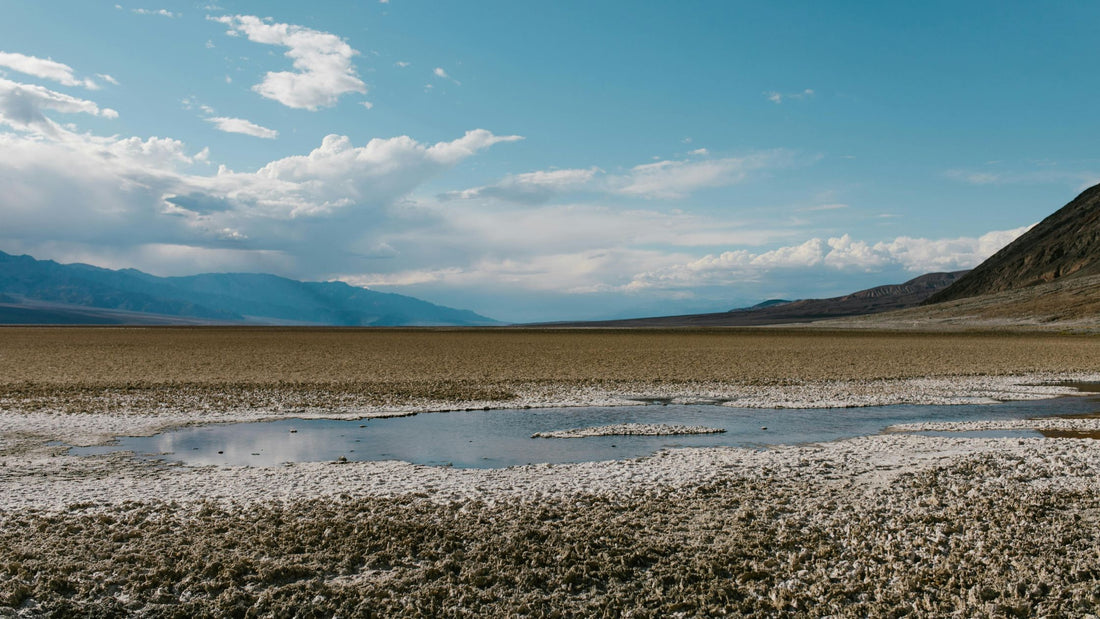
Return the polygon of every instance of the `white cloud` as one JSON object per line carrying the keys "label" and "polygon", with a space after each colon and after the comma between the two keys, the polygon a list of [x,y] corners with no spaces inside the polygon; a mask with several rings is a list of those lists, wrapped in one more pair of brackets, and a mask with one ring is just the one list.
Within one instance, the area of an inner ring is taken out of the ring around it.
{"label": "white cloud", "polygon": [[698,148],[698,149],[691,150],[689,154],[699,156],[707,156],[710,154],[708,149],[704,148]]}
{"label": "white cloud", "polygon": [[179,16],[179,14],[163,9],[152,9],[136,8],[131,11],[136,14],[145,15],[153,15],[171,18],[175,18]]}
{"label": "white cloud", "polygon": [[[19,53],[0,52],[0,67],[5,67],[31,76],[54,81],[66,86],[80,86],[90,89],[97,89],[98,85],[94,81],[87,79],[79,79],[75,77],[73,69],[69,66],[51,59],[44,59]],[[107,81],[117,84],[110,76],[100,75]]]}
{"label": "white cloud", "polygon": [[[139,256],[139,247],[184,247],[212,259],[221,248],[296,257],[313,277],[340,264],[347,265],[363,243],[377,247],[370,230],[397,226],[389,210],[422,183],[491,145],[519,138],[477,130],[451,141],[425,145],[405,136],[373,140],[357,148],[346,137],[330,136],[309,154],[276,160],[254,172],[237,172],[221,167],[212,175],[195,174],[191,169],[209,158],[207,149],[191,155],[180,141],[165,138],[123,139],[62,132],[53,137],[0,132],[0,220],[4,221],[0,242],[9,247],[15,242],[31,253],[55,257],[81,251],[88,255]],[[162,256],[155,266],[168,272],[168,257]],[[132,262],[126,265],[150,268],[148,262]],[[180,262],[174,269],[195,268]],[[180,260],[191,254],[177,251]],[[246,260],[234,254],[235,264]]]}
{"label": "white cloud", "polygon": [[849,208],[849,205],[841,203],[829,203],[797,209],[800,211],[798,212],[815,212],[839,210]]}
{"label": "white cloud", "polygon": [[678,265],[636,275],[623,290],[676,289],[719,285],[730,286],[761,279],[774,270],[816,270],[876,272],[887,270],[900,270],[914,274],[972,268],[1031,228],[1027,226],[1016,229],[990,232],[980,236],[937,239],[898,237],[891,241],[872,243],[853,240],[848,234],[827,239],[813,238],[799,244],[756,253],[743,249],[708,255]]}
{"label": "white cloud", "polygon": [[406,68],[412,65],[410,64],[412,63],[405,61],[398,61],[394,63],[396,67],[401,68]]}
{"label": "white cloud", "polygon": [[[653,199],[679,199],[701,189],[733,185],[745,181],[752,174],[796,165],[796,155],[786,150],[770,150],[735,158],[676,160],[664,160],[636,166],[624,173],[608,174],[598,168],[539,171],[508,176],[494,184],[446,193],[442,197],[452,199],[492,198],[525,204],[539,204],[563,194],[585,191]],[[705,157],[709,154],[704,148],[691,153],[697,157]]]}
{"label": "white cloud", "polygon": [[362,104],[361,105],[368,110],[369,110],[373,109],[374,105],[372,102],[368,101],[364,101],[360,103]]}
{"label": "white cloud", "polygon": [[218,130],[229,133],[238,133],[266,139],[275,139],[278,135],[278,131],[261,126],[245,119],[228,117],[212,117],[204,119],[214,124]]}
{"label": "white cloud", "polygon": [[119,85],[118,80],[112,76],[108,74],[100,73],[95,74],[103,80],[113,85]]}
{"label": "white cloud", "polygon": [[389,204],[407,194],[430,177],[497,143],[518,140],[520,136],[496,136],[485,130],[474,130],[453,141],[427,145],[418,142],[407,136],[386,139],[376,138],[361,147],[354,147],[346,136],[330,135],[308,155],[287,157],[267,164],[254,174],[219,173],[218,177],[202,181],[203,189],[216,194],[231,193],[238,197],[247,196],[243,203],[270,216],[289,218],[325,214],[350,206]]}
{"label": "white cloud", "polygon": [[440,67],[436,67],[433,71],[434,75],[439,78],[449,80],[457,85],[461,85],[460,81],[450,76],[444,69]]}
{"label": "white cloud", "polygon": [[386,286],[412,286],[426,284],[469,289],[491,287],[519,288],[529,292],[549,292],[557,294],[588,294],[602,292],[612,289],[606,283],[608,278],[636,268],[664,264],[676,258],[662,252],[632,249],[614,248],[502,258],[484,257],[462,267],[415,269],[386,273],[375,273],[338,276],[340,280],[356,285],[369,287]]}
{"label": "white cloud", "polygon": [[48,110],[69,114],[80,113],[111,119],[118,118],[117,112],[108,108],[100,108],[92,101],[77,98],[36,85],[24,84],[0,78],[0,122],[20,131],[30,131],[50,135],[58,135],[65,132],[44,114]]}
{"label": "white cloud", "polygon": [[314,110],[335,105],[340,96],[351,92],[366,93],[366,86],[358,77],[351,59],[359,53],[336,35],[296,25],[279,23],[253,16],[238,15],[210,18],[229,27],[229,34],[234,35],[242,33],[254,42],[289,48],[285,55],[292,60],[295,71],[268,72],[262,82],[252,87],[257,93],[292,108]]}
{"label": "white cloud", "polygon": [[626,174],[610,178],[608,182],[612,192],[624,195],[655,199],[672,199],[681,198],[700,189],[734,185],[747,179],[754,172],[793,165],[793,155],[787,151],[773,150],[753,154],[744,157],[698,160],[667,160],[635,166]]}
{"label": "white cloud", "polygon": [[1037,169],[1015,170],[998,169],[972,170],[955,169],[944,172],[944,176],[950,179],[974,185],[1052,184],[1069,184],[1081,191],[1100,182],[1100,171],[1093,169],[1066,169],[1070,166],[1052,166],[1041,167]]}
{"label": "white cloud", "polygon": [[800,100],[810,98],[816,94],[813,89],[804,89],[803,91],[794,93],[782,93],[775,91],[766,91],[763,93],[767,100],[776,104],[780,104],[785,100]]}
{"label": "white cloud", "polygon": [[440,197],[448,199],[472,199],[485,197],[526,204],[541,204],[562,193],[580,190],[590,186],[596,175],[602,171],[597,168],[587,169],[568,169],[532,172],[508,176],[496,184],[448,193]]}

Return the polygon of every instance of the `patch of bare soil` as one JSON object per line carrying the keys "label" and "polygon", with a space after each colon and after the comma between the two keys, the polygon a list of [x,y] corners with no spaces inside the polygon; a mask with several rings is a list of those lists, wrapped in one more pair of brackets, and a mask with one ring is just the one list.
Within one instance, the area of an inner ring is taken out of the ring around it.
{"label": "patch of bare soil", "polygon": [[138,409],[148,413],[182,407],[193,410],[337,408],[423,405],[427,403],[505,401],[519,392],[549,388],[623,390],[644,383],[658,386],[715,383],[738,385],[780,385],[842,380],[869,380],[943,376],[1018,375],[1036,372],[1091,372],[1100,366],[1100,342],[1092,338],[1036,334],[880,333],[742,329],[680,330],[436,330],[177,328],[0,328],[0,409],[87,412]]}
{"label": "patch of bare soil", "polygon": [[1100,274],[1057,280],[1047,283],[985,295],[965,298],[924,306],[869,316],[816,323],[816,327],[853,328],[942,330],[947,329],[1001,329],[1097,333],[1100,328]]}

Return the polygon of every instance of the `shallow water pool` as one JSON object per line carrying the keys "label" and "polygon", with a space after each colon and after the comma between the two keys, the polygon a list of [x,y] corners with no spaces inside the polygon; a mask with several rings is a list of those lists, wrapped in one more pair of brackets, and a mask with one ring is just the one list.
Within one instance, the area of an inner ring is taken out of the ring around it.
{"label": "shallow water pool", "polygon": [[[288,419],[276,421],[189,427],[147,437],[121,437],[112,445],[71,449],[76,456],[132,450],[138,456],[178,461],[190,465],[241,465],[268,466],[288,462],[347,460],[400,460],[420,464],[476,468],[496,468],[533,463],[556,463],[609,460],[645,456],[665,448],[724,446],[763,448],[768,446],[822,442],[880,433],[892,424],[907,423],[1019,419],[1035,417],[1091,414],[1100,410],[1100,403],[1093,397],[1076,396],[1026,402],[943,406],[913,405],[834,409],[755,409],[708,405],[661,405],[474,411],[421,414],[405,417],[349,421]],[[533,433],[627,423],[680,424],[725,429],[723,434],[661,436],[614,436],[560,439],[530,438]],[[997,436],[1035,436],[1039,434],[1003,432]]]}

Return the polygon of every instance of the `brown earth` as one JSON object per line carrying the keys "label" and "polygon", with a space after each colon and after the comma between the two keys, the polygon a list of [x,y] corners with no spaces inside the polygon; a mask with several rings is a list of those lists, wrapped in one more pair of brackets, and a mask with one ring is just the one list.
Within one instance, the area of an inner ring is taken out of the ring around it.
{"label": "brown earth", "polygon": [[0,329],[0,402],[18,400],[21,408],[99,409],[111,406],[116,395],[154,411],[167,400],[184,397],[201,402],[201,408],[284,406],[393,405],[425,400],[504,400],[523,385],[542,384],[612,388],[617,384],[643,381],[657,385],[709,381],[737,384],[777,384],[835,380],[862,380],[961,375],[1015,375],[1036,372],[1090,372],[1100,368],[1100,341],[1093,337],[1038,334],[860,332],[756,329],[664,330],[407,329],[403,330],[271,328],[10,328]]}
{"label": "brown earth", "polygon": [[861,327],[880,329],[905,329],[936,330],[955,329],[972,330],[977,328],[996,329],[1096,332],[1100,329],[1100,275],[1081,275],[1058,279],[1045,283],[972,297],[968,297],[907,309],[869,316],[855,317],[820,323],[818,327],[844,328]]}

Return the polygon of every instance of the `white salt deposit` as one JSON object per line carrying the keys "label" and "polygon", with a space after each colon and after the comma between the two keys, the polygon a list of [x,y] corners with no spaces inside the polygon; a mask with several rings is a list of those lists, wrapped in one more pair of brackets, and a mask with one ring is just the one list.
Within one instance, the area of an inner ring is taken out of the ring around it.
{"label": "white salt deposit", "polygon": [[[0,409],[0,511],[31,509],[62,510],[75,505],[87,510],[132,501],[249,503],[257,501],[291,501],[318,497],[415,495],[438,503],[473,498],[486,500],[599,493],[616,494],[670,490],[725,478],[813,478],[823,483],[881,485],[898,475],[980,452],[1023,457],[1018,474],[1035,474],[1049,484],[1071,487],[1094,483],[1100,471],[1100,441],[934,437],[894,433],[816,445],[779,447],[763,451],[731,448],[688,448],[661,452],[651,457],[619,461],[553,465],[534,465],[492,470],[454,469],[392,462],[305,463],[267,467],[191,467],[138,461],[120,454],[82,458],[64,455],[64,448],[47,445],[48,440],[83,446],[103,442],[116,435],[146,435],[185,425],[263,420],[281,416],[345,419],[403,414],[416,411],[373,409],[273,413],[259,410],[209,412],[163,411],[157,414],[68,414]],[[1098,375],[1030,375],[1013,377],[971,377],[878,381],[856,381],[764,387],[710,384],[674,392],[669,388],[613,393],[594,389],[542,388],[507,402],[481,403],[492,407],[628,405],[638,393],[683,402],[719,399],[736,406],[805,408],[809,407],[965,403],[1037,399],[1077,393],[1069,387],[1043,386],[1062,381],[1098,381]],[[1098,429],[1097,419],[997,422],[987,427],[1057,427],[1063,429]],[[923,424],[894,429],[954,429],[946,424]],[[958,428],[981,429],[983,424],[959,424]]]}

